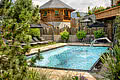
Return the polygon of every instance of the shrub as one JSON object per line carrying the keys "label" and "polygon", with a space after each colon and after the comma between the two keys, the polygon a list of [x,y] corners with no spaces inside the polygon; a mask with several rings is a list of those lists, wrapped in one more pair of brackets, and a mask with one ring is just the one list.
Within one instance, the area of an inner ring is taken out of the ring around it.
{"label": "shrub", "polygon": [[40,29],[30,29],[30,35],[33,37],[39,37],[40,35]]}
{"label": "shrub", "polygon": [[74,75],[73,80],[89,80],[87,78],[80,74],[80,76],[75,76]]}
{"label": "shrub", "polygon": [[[32,36],[30,35],[24,35],[20,37],[19,36],[21,35],[17,35],[16,38],[16,40],[19,40],[20,42],[31,42],[32,40]],[[24,41],[23,40],[24,38]]]}
{"label": "shrub", "polygon": [[69,38],[69,32],[67,32],[66,30],[60,33],[61,37],[62,40],[66,40],[66,42]]}
{"label": "shrub", "polygon": [[104,72],[104,76],[105,78],[109,78],[111,80],[120,80],[120,47],[119,47],[116,45],[113,50],[109,51],[111,52],[105,55],[104,54],[102,58],[101,56],[101,59],[106,69]]}
{"label": "shrub", "polygon": [[22,80],[52,80],[49,78],[51,73],[50,73],[46,71],[42,72],[44,71],[40,70],[30,69],[29,71],[28,69],[27,76]]}
{"label": "shrub", "polygon": [[105,34],[102,29],[100,30],[98,30],[94,32],[94,34],[95,38],[99,38],[104,37]]}
{"label": "shrub", "polygon": [[78,31],[76,35],[79,40],[81,40],[86,37],[86,32],[84,31]]}

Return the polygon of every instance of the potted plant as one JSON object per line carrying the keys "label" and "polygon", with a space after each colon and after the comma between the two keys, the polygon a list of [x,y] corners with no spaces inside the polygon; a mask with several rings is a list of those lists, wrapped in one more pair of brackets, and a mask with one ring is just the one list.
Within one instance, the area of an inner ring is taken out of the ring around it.
{"label": "potted plant", "polygon": [[104,33],[103,29],[99,29],[101,30],[94,31],[94,36],[95,38],[99,38],[104,37],[105,33]]}
{"label": "potted plant", "polygon": [[63,39],[65,43],[66,42],[67,42],[69,38],[69,31],[68,33],[66,29],[65,31],[64,31],[60,33],[62,41]]}
{"label": "potted plant", "polygon": [[82,41],[84,37],[85,39],[86,35],[86,32],[82,30],[80,31],[78,31],[76,35],[79,40]]}

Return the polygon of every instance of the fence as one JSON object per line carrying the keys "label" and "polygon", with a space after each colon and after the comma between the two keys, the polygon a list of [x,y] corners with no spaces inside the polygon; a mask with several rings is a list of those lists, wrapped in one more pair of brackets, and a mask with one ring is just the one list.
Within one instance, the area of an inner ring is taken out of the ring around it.
{"label": "fence", "polygon": [[[54,35],[61,35],[59,34],[65,30],[67,30],[68,31],[70,35],[76,35],[77,31],[79,30],[78,27],[74,27],[68,28],[70,27],[65,27],[60,29],[59,27],[55,27],[54,30]],[[106,34],[107,34],[107,28],[103,27],[105,28],[101,27],[103,28],[93,28],[81,27],[80,30],[83,30],[87,32],[87,35],[95,33],[93,32],[97,30],[103,29]],[[52,35],[53,33],[53,28],[51,27],[47,28],[45,27],[44,26],[42,35]]]}

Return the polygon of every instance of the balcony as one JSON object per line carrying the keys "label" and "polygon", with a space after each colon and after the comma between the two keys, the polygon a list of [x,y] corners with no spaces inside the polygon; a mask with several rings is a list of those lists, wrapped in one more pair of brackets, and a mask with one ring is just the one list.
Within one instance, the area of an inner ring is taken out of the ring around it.
{"label": "balcony", "polygon": [[63,17],[58,15],[59,16],[43,16],[41,19],[46,22],[49,22],[54,21],[59,22],[63,21]]}
{"label": "balcony", "polygon": [[116,16],[120,14],[120,6],[116,6],[118,7],[115,7],[102,11],[95,14],[96,16],[97,21],[98,20],[101,19],[110,18],[114,16]]}

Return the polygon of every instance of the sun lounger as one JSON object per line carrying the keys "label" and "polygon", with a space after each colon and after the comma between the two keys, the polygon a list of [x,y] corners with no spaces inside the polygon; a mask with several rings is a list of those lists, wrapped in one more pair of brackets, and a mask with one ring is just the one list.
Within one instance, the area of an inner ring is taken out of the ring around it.
{"label": "sun lounger", "polygon": [[34,45],[39,44],[37,42],[32,39],[33,40],[29,43],[32,45]]}
{"label": "sun lounger", "polygon": [[46,40],[42,37],[40,37],[41,42],[42,41],[44,41]]}
{"label": "sun lounger", "polygon": [[[31,40],[30,45],[34,45],[39,44],[37,42],[32,39],[32,42]],[[25,46],[27,44],[25,43],[21,43],[21,46]]]}
{"label": "sun lounger", "polygon": [[33,37],[34,40],[39,44],[46,44],[50,42],[52,42],[52,40],[43,41],[39,41],[37,37]]}
{"label": "sun lounger", "polygon": [[43,43],[37,39],[39,38],[37,38],[37,37],[33,37],[34,42],[35,41],[39,44]]}

